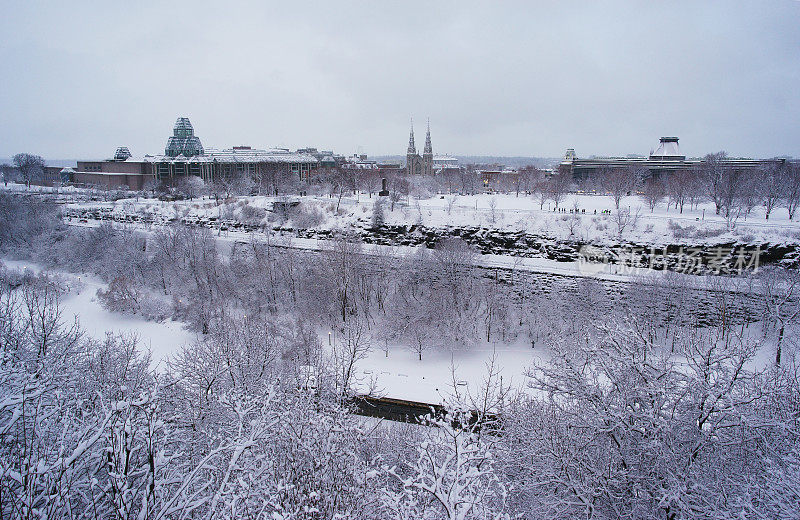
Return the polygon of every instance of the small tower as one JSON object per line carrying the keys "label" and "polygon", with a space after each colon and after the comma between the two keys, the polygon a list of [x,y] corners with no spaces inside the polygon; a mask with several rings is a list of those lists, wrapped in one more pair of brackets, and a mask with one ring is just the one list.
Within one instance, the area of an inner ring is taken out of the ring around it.
{"label": "small tower", "polygon": [[422,159],[422,169],[424,175],[432,175],[433,171],[433,156],[430,132],[430,126],[428,118],[427,127],[426,139]]}

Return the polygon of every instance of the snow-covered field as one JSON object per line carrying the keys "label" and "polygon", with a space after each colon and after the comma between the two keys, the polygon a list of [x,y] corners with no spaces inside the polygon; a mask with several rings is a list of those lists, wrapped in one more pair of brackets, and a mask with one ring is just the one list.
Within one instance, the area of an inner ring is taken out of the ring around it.
{"label": "snow-covered field", "polygon": [[[789,220],[788,210],[782,206],[775,207],[767,221],[764,208],[759,206],[731,221],[715,213],[714,204],[708,201],[685,205],[682,214],[665,199],[651,210],[641,197],[633,195],[621,198],[620,208],[638,216],[637,222],[620,233],[612,214],[616,212],[613,199],[607,195],[576,193],[567,194],[556,210],[552,201],[541,202],[536,195],[494,194],[485,193],[474,195],[437,194],[427,198],[403,197],[393,205],[387,197],[383,197],[383,222],[388,225],[420,225],[433,228],[473,226],[506,231],[519,231],[555,239],[610,244],[620,240],[659,247],[666,244],[709,245],[724,243],[757,244],[800,244],[800,219]],[[220,204],[208,196],[191,200],[168,202],[133,194],[128,198],[107,202],[87,200],[103,195],[93,190],[72,187],[50,188],[31,186],[32,192],[57,194],[69,209],[102,209],[120,215],[137,215],[163,221],[176,218],[236,220],[254,225],[291,227],[295,229],[334,230],[356,230],[371,226],[377,196],[364,193],[346,194],[340,199],[336,196],[236,196]],[[301,210],[281,217],[271,211],[276,201],[300,201]],[[17,192],[26,191],[24,185],[10,183],[0,189]]]}
{"label": "snow-covered field", "polygon": [[[428,225],[479,225],[493,228],[518,230],[566,239],[570,234],[566,224],[575,208],[580,222],[574,233],[580,238],[592,240],[616,236],[616,231],[609,233],[610,219],[603,211],[616,211],[611,197],[599,195],[569,194],[559,206],[567,214],[554,212],[553,202],[548,202],[540,209],[539,202],[528,195],[482,194],[474,196],[440,196],[419,201],[422,222]],[[800,221],[789,221],[785,208],[774,211],[769,220],[765,220],[763,208],[755,208],[747,218],[739,217],[732,230],[728,230],[725,218],[715,214],[713,204],[701,203],[696,208],[684,207],[683,214],[661,202],[652,213],[646,203],[639,197],[629,196],[621,199],[620,208],[639,213],[639,224],[624,238],[638,242],[658,244],[676,234],[670,229],[670,222],[685,228],[692,226],[698,231],[697,237],[682,237],[690,240],[717,233],[720,241],[744,241],[751,234],[753,240],[797,242],[800,238]],[[414,201],[405,211],[413,216],[420,216]],[[398,218],[394,211],[387,221]]]}
{"label": "snow-covered field", "polygon": [[527,381],[526,372],[533,364],[547,360],[547,353],[541,349],[535,350],[523,344],[507,345],[484,345],[476,346],[467,351],[432,350],[423,354],[423,359],[419,360],[416,354],[406,347],[395,345],[389,347],[388,354],[381,348],[375,348],[357,366],[355,388],[361,392],[381,396],[435,404],[450,402],[470,402],[472,397],[479,395],[486,382],[493,363],[494,382],[516,391],[524,391]]}

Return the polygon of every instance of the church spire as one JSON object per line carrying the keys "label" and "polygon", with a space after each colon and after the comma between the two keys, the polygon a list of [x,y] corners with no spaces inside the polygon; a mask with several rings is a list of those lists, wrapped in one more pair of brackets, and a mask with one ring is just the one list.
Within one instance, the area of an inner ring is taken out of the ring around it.
{"label": "church spire", "polygon": [[427,128],[426,139],[424,149],[424,154],[432,154],[432,148],[430,132],[430,123],[428,118],[427,124]]}
{"label": "church spire", "polygon": [[408,147],[407,154],[416,154],[416,150],[414,138],[413,121],[413,117],[411,120],[411,127],[410,132],[409,143]]}
{"label": "church spire", "polygon": [[425,139],[424,151],[422,157],[422,173],[425,175],[433,175],[433,156],[431,140],[430,133],[430,123],[428,118],[427,126],[426,141]]}

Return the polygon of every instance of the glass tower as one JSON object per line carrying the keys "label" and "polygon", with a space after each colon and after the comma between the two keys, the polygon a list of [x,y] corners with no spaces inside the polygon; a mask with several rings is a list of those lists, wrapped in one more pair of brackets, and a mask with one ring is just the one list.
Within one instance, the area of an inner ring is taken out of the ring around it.
{"label": "glass tower", "polygon": [[205,154],[199,138],[194,135],[194,131],[191,123],[187,117],[179,117],[174,125],[173,136],[169,137],[167,143],[165,150],[165,155],[172,157],[182,155],[185,157],[191,157]]}

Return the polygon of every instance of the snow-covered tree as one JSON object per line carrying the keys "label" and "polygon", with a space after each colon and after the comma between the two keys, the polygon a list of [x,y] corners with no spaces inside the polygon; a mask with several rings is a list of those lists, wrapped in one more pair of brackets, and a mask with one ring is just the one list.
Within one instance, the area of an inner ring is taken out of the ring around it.
{"label": "snow-covered tree", "polygon": [[588,344],[564,345],[548,364],[535,367],[530,373],[536,394],[519,402],[507,416],[502,455],[506,475],[522,493],[514,498],[516,506],[540,518],[654,518],[735,517],[759,510],[765,497],[740,477],[745,474],[767,478],[762,449],[775,453],[761,438],[770,436],[779,452],[792,443],[795,434],[785,435],[784,425],[774,420],[763,421],[762,411],[770,405],[775,386],[761,374],[748,369],[758,346],[730,326],[727,330],[696,330],[681,345],[674,356],[660,342],[652,340],[632,318],[598,326],[603,336]]}
{"label": "snow-covered tree", "polygon": [[408,461],[402,467],[394,466],[383,469],[397,480],[398,486],[386,490],[383,501],[384,508],[397,518],[445,518],[449,520],[488,519],[498,520],[510,518],[506,510],[506,501],[509,490],[496,472],[492,439],[485,435],[480,435],[475,426],[468,426],[468,416],[452,410],[447,419],[431,418],[421,443],[416,446],[416,458]]}

